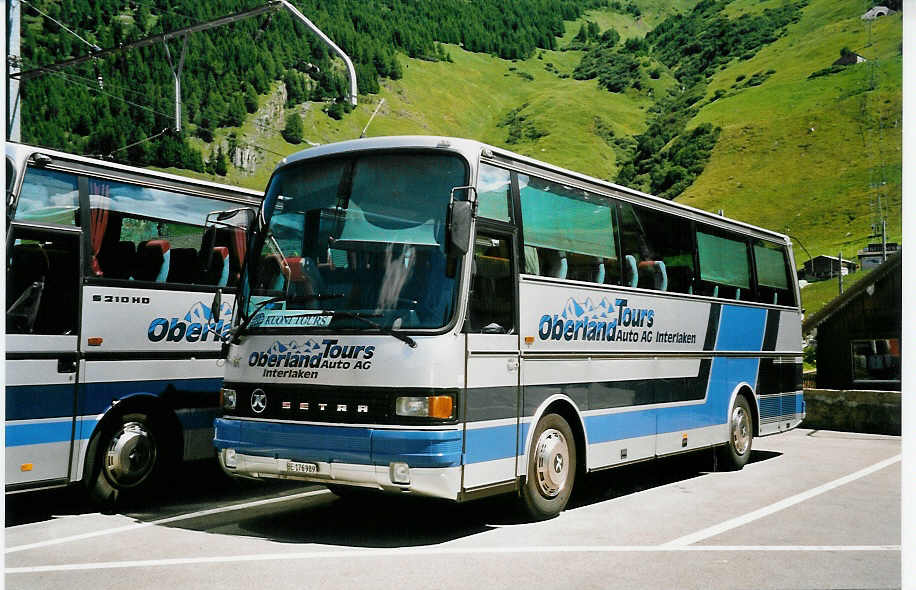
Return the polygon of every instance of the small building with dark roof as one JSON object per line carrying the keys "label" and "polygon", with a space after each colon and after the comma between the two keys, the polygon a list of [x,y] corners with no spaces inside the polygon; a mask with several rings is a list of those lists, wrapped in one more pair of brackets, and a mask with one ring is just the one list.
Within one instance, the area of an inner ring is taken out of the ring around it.
{"label": "small building with dark roof", "polygon": [[802,269],[798,271],[798,278],[812,282],[832,278],[837,276],[841,273],[844,275],[855,272],[858,267],[857,263],[851,260],[845,259],[840,263],[839,258],[835,256],[819,255],[805,262]]}
{"label": "small building with dark roof", "polygon": [[803,322],[803,333],[813,337],[816,343],[817,374],[815,386],[819,389],[859,389],[900,391],[901,385],[902,273],[901,254],[897,253],[873,270],[825,307]]}

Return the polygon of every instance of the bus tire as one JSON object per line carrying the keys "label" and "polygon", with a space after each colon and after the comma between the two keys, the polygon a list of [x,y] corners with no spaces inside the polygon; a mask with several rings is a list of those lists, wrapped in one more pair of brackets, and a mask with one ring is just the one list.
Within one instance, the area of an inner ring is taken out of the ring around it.
{"label": "bus tire", "polygon": [[524,510],[533,520],[543,520],[554,517],[564,509],[571,495],[577,469],[576,443],[570,426],[564,418],[556,414],[547,414],[538,422],[532,437],[532,446],[528,454],[528,465],[526,481],[521,490],[521,499]]}
{"label": "bus tire", "polygon": [[746,397],[738,394],[728,419],[728,442],[719,449],[719,457],[726,470],[740,470],[749,460],[752,449],[753,433],[752,414]]}
{"label": "bus tire", "polygon": [[91,501],[101,506],[110,507],[139,498],[149,493],[161,482],[170,456],[164,442],[164,429],[160,427],[152,415],[140,412],[131,412],[115,417],[106,423],[93,439],[87,454],[91,463],[87,467],[86,487]]}

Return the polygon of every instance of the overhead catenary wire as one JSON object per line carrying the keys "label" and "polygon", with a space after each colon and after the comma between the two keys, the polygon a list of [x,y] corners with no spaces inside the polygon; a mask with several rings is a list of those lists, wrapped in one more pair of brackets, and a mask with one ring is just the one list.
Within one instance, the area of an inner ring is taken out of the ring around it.
{"label": "overhead catenary wire", "polygon": [[170,120],[174,120],[174,116],[158,111],[154,108],[139,104],[124,98],[104,91],[91,84],[85,83],[85,79],[71,80],[71,75],[65,73],[60,71],[50,71],[49,74],[59,77],[72,84],[83,86],[89,90],[130,105],[153,113],[166,118]]}
{"label": "overhead catenary wire", "polygon": [[[133,89],[127,86],[113,85],[106,82],[106,87],[109,89],[121,91],[125,93],[129,93],[137,96],[147,98],[151,95],[147,92]],[[65,75],[71,78],[85,82],[93,87],[97,86],[97,79],[83,76],[73,73],[65,73]],[[47,72],[53,74],[58,72]],[[35,66],[36,68],[40,68],[40,66]],[[27,60],[23,60],[24,64]]]}
{"label": "overhead catenary wire", "polygon": [[27,0],[19,0],[24,4],[28,6],[41,15],[55,23],[61,28],[77,38],[92,49],[94,51],[99,51],[102,49],[96,45],[91,43],[65,25],[61,22],[42,11],[36,6]]}
{"label": "overhead catenary wire", "polygon": [[115,154],[146,142],[151,141],[167,133],[170,129],[168,126],[157,133],[112,151],[108,155],[108,157],[114,157]]}

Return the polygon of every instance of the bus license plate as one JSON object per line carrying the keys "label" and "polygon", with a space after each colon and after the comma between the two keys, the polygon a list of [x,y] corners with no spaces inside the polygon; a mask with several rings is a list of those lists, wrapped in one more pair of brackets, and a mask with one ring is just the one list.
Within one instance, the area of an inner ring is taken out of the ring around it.
{"label": "bus license plate", "polygon": [[318,464],[288,461],[287,466],[287,473],[306,474],[318,473]]}

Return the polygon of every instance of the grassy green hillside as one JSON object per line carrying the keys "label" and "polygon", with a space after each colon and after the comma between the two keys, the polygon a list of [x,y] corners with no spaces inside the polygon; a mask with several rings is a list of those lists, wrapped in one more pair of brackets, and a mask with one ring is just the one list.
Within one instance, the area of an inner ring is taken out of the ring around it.
{"label": "grassy green hillside", "polygon": [[[799,242],[813,255],[824,253],[835,255],[840,250],[850,257],[867,242],[871,229],[874,196],[881,193],[889,209],[888,230],[892,239],[899,239],[901,230],[901,128],[902,26],[899,14],[867,24],[860,19],[861,3],[811,0],[799,22],[790,26],[788,34],[763,50],[750,60],[733,63],[715,75],[708,86],[707,100],[724,91],[724,96],[704,106],[689,126],[709,122],[722,127],[720,139],[704,172],[678,201],[707,210],[724,209],[726,215],[791,234],[797,239],[795,253],[799,264],[808,257]],[[809,74],[830,66],[844,46],[870,60],[844,69],[839,73],[808,79]],[[771,72],[762,85],[741,87],[753,74]],[[759,8],[759,2],[740,0],[732,4],[731,10]]]}
{"label": "grassy green hillside", "polygon": [[[799,21],[789,26],[787,34],[746,60],[732,60],[711,77],[700,110],[687,127],[710,123],[723,129],[705,170],[677,201],[711,211],[723,209],[726,215],[793,235],[798,266],[811,254],[854,256],[871,232],[874,196],[880,193],[888,211],[889,239],[899,241],[901,229],[901,55],[902,27],[900,15],[883,18],[870,25],[861,21],[862,4],[850,1],[810,0]],[[305,139],[319,144],[358,137],[381,99],[385,99],[366,135],[439,134],[474,138],[602,178],[614,179],[620,159],[612,138],[597,133],[603,126],[612,129],[615,138],[631,137],[644,131],[650,96],[630,89],[619,95],[599,90],[595,80],[577,81],[568,76],[582,58],[580,51],[539,51],[526,61],[508,61],[447,46],[452,62],[432,62],[402,57],[403,79],[385,82],[379,95],[361,96],[358,108],[339,122],[321,112],[321,103],[304,105]],[[565,48],[585,20],[597,22],[602,30],[612,25],[624,38],[643,34],[675,9],[688,9],[693,2],[640,1],[641,19],[608,8],[588,12],[579,21],[567,23],[566,34],[557,47]],[[231,167],[227,181],[262,189],[279,156],[307,147],[288,144],[276,133],[267,133],[250,120],[237,131],[241,142],[265,147],[263,164],[252,175]],[[870,60],[832,74],[808,79],[809,74],[830,66],[845,46]],[[836,283],[812,284],[803,290],[803,304],[813,313],[836,293]],[[734,0],[726,11],[731,18],[781,5],[782,0]],[[667,70],[657,82],[656,97],[674,82]],[[512,111],[519,141],[510,144]],[[219,130],[216,139],[224,139],[229,130]],[[748,85],[756,73],[761,85]]]}

